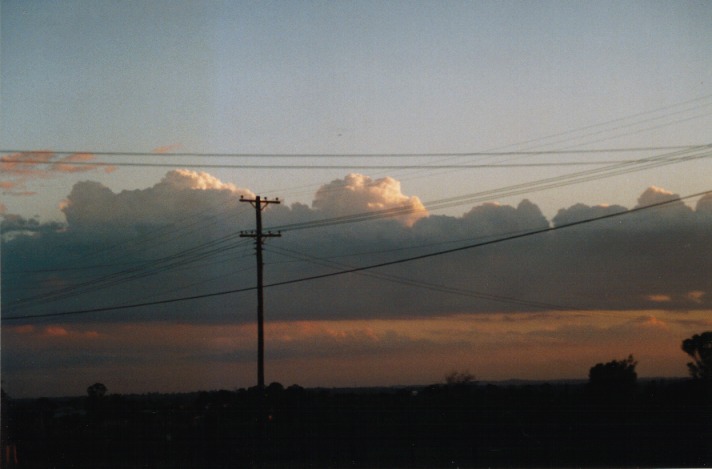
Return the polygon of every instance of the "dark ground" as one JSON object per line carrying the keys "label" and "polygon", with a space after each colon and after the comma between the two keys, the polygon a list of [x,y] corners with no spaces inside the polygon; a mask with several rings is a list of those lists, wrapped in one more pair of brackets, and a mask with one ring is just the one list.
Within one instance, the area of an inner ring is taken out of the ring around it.
{"label": "dark ground", "polygon": [[[649,381],[625,388],[594,389],[584,384],[502,385],[436,385],[424,388],[365,390],[324,390],[270,385],[263,393],[255,389],[166,395],[160,394],[21,400],[3,400],[3,467],[46,468],[171,468],[306,467],[624,467],[711,467],[712,459],[712,389],[691,380]],[[6,461],[6,444],[16,445],[19,464]]]}

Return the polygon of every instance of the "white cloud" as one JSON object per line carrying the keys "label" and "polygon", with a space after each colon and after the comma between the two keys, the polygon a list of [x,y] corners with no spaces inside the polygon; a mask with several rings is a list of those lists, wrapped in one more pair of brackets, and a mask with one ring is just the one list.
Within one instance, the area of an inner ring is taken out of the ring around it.
{"label": "white cloud", "polygon": [[156,190],[184,190],[188,189],[193,190],[208,190],[229,191],[235,194],[247,197],[254,197],[253,193],[246,189],[240,189],[233,184],[223,182],[206,172],[198,172],[185,169],[179,169],[168,172],[161,182],[155,186]]}
{"label": "white cloud", "polygon": [[141,190],[125,191],[115,194],[109,188],[97,182],[87,181],[75,184],[62,208],[70,228],[110,233],[117,229],[137,230],[147,226],[157,226],[169,224],[184,225],[193,222],[201,217],[214,215],[223,211],[224,216],[228,216],[225,210],[238,208],[240,194],[249,197],[254,195],[250,190],[239,188],[232,184],[222,182],[208,173],[180,169],[168,172],[162,180],[151,188]]}
{"label": "white cloud", "polygon": [[348,175],[343,179],[337,179],[323,186],[316,192],[312,207],[327,216],[332,217],[404,208],[406,213],[396,218],[407,226],[411,226],[416,221],[427,216],[428,212],[418,197],[414,196],[408,197],[401,192],[400,182],[389,177],[374,180],[367,176],[353,173]]}

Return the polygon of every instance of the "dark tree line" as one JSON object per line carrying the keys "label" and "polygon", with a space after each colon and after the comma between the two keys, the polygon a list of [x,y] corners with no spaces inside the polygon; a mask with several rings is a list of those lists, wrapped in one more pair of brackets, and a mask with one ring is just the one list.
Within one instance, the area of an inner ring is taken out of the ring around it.
{"label": "dark tree line", "polygon": [[[472,374],[454,372],[446,376],[444,383],[423,387],[354,390],[310,389],[273,383],[264,389],[257,388],[177,394],[111,395],[101,382],[88,387],[86,396],[61,399],[10,400],[3,392],[3,467],[112,468],[154,467],[158,468],[307,467],[614,467],[706,467],[712,465],[712,394],[707,380],[697,371],[710,369],[705,332],[693,341],[694,379],[639,381],[635,372],[636,360],[631,356],[591,367],[588,384],[490,385],[477,383]],[[6,422],[13,422],[12,435],[7,434]],[[17,449],[7,454],[6,447]]]}

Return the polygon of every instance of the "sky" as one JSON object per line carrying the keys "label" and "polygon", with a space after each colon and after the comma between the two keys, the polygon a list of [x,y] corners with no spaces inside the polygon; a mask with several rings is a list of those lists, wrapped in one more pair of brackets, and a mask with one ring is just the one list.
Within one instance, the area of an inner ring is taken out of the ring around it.
{"label": "sky", "polygon": [[0,215],[2,219],[2,382],[11,397],[81,395],[91,383],[102,381],[111,392],[164,392],[243,388],[256,384],[255,261],[253,241],[238,234],[255,226],[255,210],[239,196],[280,198],[263,211],[265,228],[282,233],[265,244],[266,380],[305,386],[365,386],[440,383],[450,371],[468,371],[480,379],[585,379],[591,365],[635,355],[640,376],[685,376],[687,358],[680,349],[681,340],[712,327],[709,243],[712,233],[712,151],[712,5],[706,2],[410,2],[28,1],[0,0]]}

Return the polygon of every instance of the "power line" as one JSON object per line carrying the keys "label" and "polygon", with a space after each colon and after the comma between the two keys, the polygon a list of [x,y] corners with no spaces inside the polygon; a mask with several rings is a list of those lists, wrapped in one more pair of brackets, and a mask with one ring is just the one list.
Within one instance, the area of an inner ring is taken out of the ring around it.
{"label": "power line", "polygon": [[[147,156],[161,158],[171,157],[212,158],[401,158],[424,157],[457,157],[480,156],[527,156],[581,154],[622,153],[653,151],[682,150],[693,148],[700,145],[678,145],[674,146],[618,147],[613,148],[556,150],[518,151],[483,151],[461,152],[383,153],[249,153],[173,152],[169,153],[104,151],[64,150],[38,150],[0,149],[0,153],[31,155],[37,153],[49,153],[57,155],[76,155],[74,154],[101,156]],[[23,160],[16,160],[0,161],[1,162],[45,164],[51,165],[60,163],[74,165],[89,165],[97,163],[89,161],[51,160]]]}
{"label": "power line", "polygon": [[[591,124],[575,129],[568,130],[520,142],[499,147],[499,149],[507,148],[538,143],[534,148],[539,148],[543,146],[562,143],[592,135],[590,133],[581,135],[582,133],[591,129],[599,128],[618,123],[622,123],[635,118],[658,113],[694,104],[691,108],[673,112],[666,115],[673,115],[688,111],[693,111],[699,108],[709,106],[711,103],[696,104],[709,100],[712,95],[705,95],[696,98],[650,110],[640,112],[612,119],[607,121]],[[610,130],[612,131],[622,127],[632,125],[629,123],[617,126]],[[647,122],[648,118],[636,123]],[[559,138],[551,143],[546,141]],[[562,140],[560,137],[568,136]]]}
{"label": "power line", "polygon": [[[568,223],[530,231],[440,251],[384,262],[323,274],[316,275],[267,284],[263,288],[268,288],[305,282],[395,265],[482,247],[569,228],[603,220],[626,216],[643,211],[676,203],[689,199],[712,194],[712,190],[706,191],[619,212],[612,213]],[[256,290],[256,286],[243,288],[156,301],[70,311],[20,316],[2,317],[2,321],[13,321],[17,320],[67,316],[128,309],[172,303],[214,297],[243,292]]]}
{"label": "power line", "polygon": [[[581,127],[498,147],[489,151],[477,152],[444,152],[422,153],[305,153],[257,153],[221,152],[141,152],[62,150],[53,151],[49,150],[36,150],[0,149],[0,153],[24,154],[29,153],[52,153],[60,155],[72,155],[76,154],[87,155],[122,156],[148,156],[161,157],[165,156],[188,157],[337,157],[391,157],[421,156],[446,157],[476,156],[522,155],[526,152],[503,152],[502,149],[539,143],[536,147],[561,143],[606,132],[629,127],[710,106],[712,102],[705,102],[711,99],[712,95],[705,95],[693,99],[592,124]],[[660,146],[658,147],[637,147],[618,149],[604,149],[599,151],[608,151],[666,150],[681,149],[685,146]],[[676,109],[679,109],[659,116],[631,122],[625,122],[636,118],[655,114]],[[563,153],[598,151],[600,150],[557,150]],[[80,162],[64,161],[55,161],[50,163],[43,161],[48,164],[62,163],[75,164]],[[601,129],[617,123],[622,123],[613,129]],[[584,132],[596,128],[600,129],[595,132],[581,135]],[[541,151],[551,155],[553,151]],[[704,114],[691,117],[695,118],[704,116]],[[551,143],[546,141],[559,138]]]}
{"label": "power line", "polygon": [[[310,164],[293,165],[289,164],[232,164],[190,163],[155,163],[133,162],[84,162],[70,163],[74,165],[81,165],[89,167],[140,167],[173,168],[220,169],[268,169],[311,170],[358,169],[367,170],[390,169],[395,170],[418,169],[494,169],[503,168],[507,169],[518,168],[596,166],[615,164],[635,164],[648,162],[647,158],[639,159],[615,160],[564,161],[550,162],[508,163],[439,164],[386,164],[370,165],[357,163],[340,165]],[[24,160],[23,163],[34,164],[46,164],[40,161]],[[521,153],[518,155],[527,154],[536,154],[534,153]],[[688,149],[696,147],[684,147]]]}

